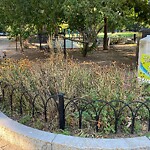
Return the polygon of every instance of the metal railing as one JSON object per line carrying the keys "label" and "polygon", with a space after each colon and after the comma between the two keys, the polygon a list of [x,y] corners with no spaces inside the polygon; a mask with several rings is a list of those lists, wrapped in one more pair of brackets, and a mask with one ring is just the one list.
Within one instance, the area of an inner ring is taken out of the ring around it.
{"label": "metal railing", "polygon": [[[119,129],[124,127],[127,122],[131,124],[127,125],[130,130],[131,135],[135,132],[136,121],[139,120],[147,125],[147,131],[150,131],[150,101],[147,100],[143,101],[132,101],[114,100],[110,101],[100,100],[92,100],[81,98],[74,97],[72,98],[67,98],[64,94],[60,93],[52,95],[45,93],[45,97],[41,96],[41,94],[37,92],[36,94],[29,94],[31,93],[23,88],[15,87],[8,84],[0,83],[0,104],[9,109],[12,116],[16,109],[21,116],[28,110],[33,118],[38,116],[38,113],[42,114],[44,122],[48,122],[50,118],[49,115],[49,109],[55,111],[53,117],[57,117],[57,121],[60,129],[65,129],[68,124],[67,118],[69,114],[70,116],[77,121],[78,128],[81,129],[85,127],[90,125],[97,133],[104,125],[104,119],[111,123],[114,129],[114,132],[117,133],[121,130]],[[17,96],[14,94],[19,93]]]}

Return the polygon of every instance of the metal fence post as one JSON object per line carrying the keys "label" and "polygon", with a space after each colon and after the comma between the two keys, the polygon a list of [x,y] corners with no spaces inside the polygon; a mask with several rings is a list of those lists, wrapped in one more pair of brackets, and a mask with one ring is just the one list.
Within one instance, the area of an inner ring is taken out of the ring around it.
{"label": "metal fence post", "polygon": [[134,134],[135,120],[136,115],[134,114],[132,117],[132,121],[131,130],[131,134]]}
{"label": "metal fence post", "polygon": [[67,54],[66,51],[66,36],[65,38],[66,34],[65,31],[66,33],[65,28],[63,33],[64,35],[64,58],[66,59]]}
{"label": "metal fence post", "polygon": [[150,117],[149,115],[148,126],[148,131],[150,131]]}
{"label": "metal fence post", "polygon": [[58,109],[59,115],[59,128],[63,130],[65,129],[65,115],[64,102],[64,95],[65,94],[61,93],[58,95],[59,99]]}

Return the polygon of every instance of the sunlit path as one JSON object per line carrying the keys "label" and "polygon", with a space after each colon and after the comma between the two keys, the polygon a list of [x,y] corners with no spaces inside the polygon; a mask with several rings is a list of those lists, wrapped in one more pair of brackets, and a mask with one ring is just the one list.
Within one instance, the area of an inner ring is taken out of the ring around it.
{"label": "sunlit path", "polygon": [[13,50],[15,50],[15,42],[14,42],[10,40],[5,36],[0,36],[0,58],[3,58],[4,57],[4,53],[6,53],[6,56],[8,52],[9,53]]}

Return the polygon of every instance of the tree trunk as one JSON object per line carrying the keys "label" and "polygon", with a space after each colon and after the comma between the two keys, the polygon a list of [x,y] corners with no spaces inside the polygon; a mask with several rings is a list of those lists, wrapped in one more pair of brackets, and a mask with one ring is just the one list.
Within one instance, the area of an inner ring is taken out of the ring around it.
{"label": "tree trunk", "polygon": [[16,40],[15,38],[16,46],[16,52],[18,49],[18,45],[17,44],[18,40],[17,39],[17,34],[16,36]]}
{"label": "tree trunk", "polygon": [[64,55],[65,60],[67,55],[66,50],[66,38],[65,40],[66,33],[64,28],[64,52],[63,50],[64,54]]}
{"label": "tree trunk", "polygon": [[107,17],[105,15],[104,20],[104,35],[103,44],[103,48],[104,50],[108,50],[108,35],[107,37],[108,30],[108,26]]}
{"label": "tree trunk", "polygon": [[139,53],[139,41],[137,42],[136,53],[136,68],[138,68],[138,67],[139,63],[138,65]]}
{"label": "tree trunk", "polygon": [[40,50],[42,50],[42,38],[41,33],[38,33],[38,35],[40,46]]}
{"label": "tree trunk", "polygon": [[47,40],[48,48],[48,52],[50,52],[51,42],[51,34],[48,34],[48,42]]}
{"label": "tree trunk", "polygon": [[93,43],[91,47],[90,46],[90,50],[92,50],[97,47],[97,38],[96,38]]}
{"label": "tree trunk", "polygon": [[88,50],[89,52],[89,46],[88,48],[89,44],[90,43],[84,43],[84,45],[82,51],[83,57],[86,57],[87,55]]}
{"label": "tree trunk", "polygon": [[22,37],[20,33],[20,39],[19,37],[20,43],[21,52],[23,52],[23,46]]}

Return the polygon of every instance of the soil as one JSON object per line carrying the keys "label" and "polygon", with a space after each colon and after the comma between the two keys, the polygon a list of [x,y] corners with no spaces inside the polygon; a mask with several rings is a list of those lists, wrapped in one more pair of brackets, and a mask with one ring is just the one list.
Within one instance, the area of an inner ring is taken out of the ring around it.
{"label": "soil", "polygon": [[[109,50],[103,50],[102,46],[101,48],[100,46],[97,50],[91,51],[93,52],[88,53],[87,57],[83,57],[80,49],[67,49],[67,53],[69,57],[74,59],[81,63],[86,63],[91,64],[89,63],[94,62],[100,65],[109,65],[115,62],[115,63],[119,65],[119,66],[123,64],[128,65],[132,67],[135,67],[136,65],[136,44],[132,44],[128,45],[114,45],[109,48]],[[44,60],[48,58],[50,54],[47,50],[40,50],[33,46],[29,46],[31,47],[28,49],[24,49],[24,51],[23,52],[12,50],[7,51],[7,58],[19,59],[26,58],[33,61],[38,60],[36,59]]]}
{"label": "soil", "polygon": [[82,63],[83,62],[94,62],[99,64],[100,65],[109,65],[115,62],[115,63],[119,65],[123,64],[133,66],[137,65],[136,64],[136,44],[132,44],[128,45],[114,45],[109,48],[109,50],[103,50],[102,46],[101,48],[100,46],[97,50],[91,51],[93,52],[88,53],[87,57],[83,57],[80,50],[79,49],[71,50],[68,51],[69,56],[73,58],[78,60],[78,61]]}
{"label": "soil", "polygon": [[49,53],[45,52],[44,50],[40,50],[32,46],[30,48],[26,49],[25,48],[22,52],[19,50],[15,51],[17,50],[11,50],[7,52],[7,54],[6,58],[10,58],[18,60],[21,59],[28,59],[32,61],[34,61],[38,59],[43,60],[49,57]]}

